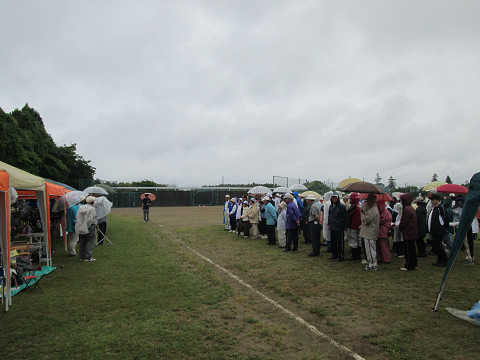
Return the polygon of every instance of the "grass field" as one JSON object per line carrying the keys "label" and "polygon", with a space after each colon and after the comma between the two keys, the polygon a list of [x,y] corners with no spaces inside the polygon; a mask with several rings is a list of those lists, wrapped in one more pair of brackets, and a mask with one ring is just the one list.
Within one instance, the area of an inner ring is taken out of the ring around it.
{"label": "grass field", "polygon": [[266,246],[266,240],[243,239],[224,231],[221,222],[221,207],[190,207],[186,208],[151,208],[151,223],[143,223],[140,209],[115,209],[109,221],[108,235],[115,246],[96,246],[94,252],[95,262],[87,263],[66,256],[61,243],[57,240],[54,264],[59,268],[41,280],[42,291],[25,291],[15,296],[9,312],[1,314],[0,347],[5,358],[30,359],[348,359],[347,354],[313,333],[309,329],[195,254],[192,249],[225,268],[256,289],[307,321],[323,333],[366,359],[478,359],[478,329],[452,316],[443,309],[447,306],[468,310],[480,297],[480,272],[478,266],[455,265],[448,280],[439,313],[431,313],[444,269],[431,266],[434,258],[419,259],[419,270],[415,272],[400,272],[404,260],[394,259],[392,264],[380,266],[377,273],[366,273],[358,262],[331,263],[326,253],[317,258],[307,258],[311,245],[300,243],[300,252],[284,254],[279,248]]}

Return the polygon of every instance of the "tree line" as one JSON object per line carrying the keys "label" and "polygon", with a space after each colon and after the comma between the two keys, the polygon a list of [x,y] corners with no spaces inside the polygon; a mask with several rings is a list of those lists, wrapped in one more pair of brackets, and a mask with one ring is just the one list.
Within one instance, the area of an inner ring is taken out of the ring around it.
{"label": "tree line", "polygon": [[90,165],[90,161],[77,154],[76,144],[57,146],[50,135],[46,131],[42,118],[38,112],[26,104],[21,110],[16,109],[10,113],[5,112],[0,107],[0,160],[11,165],[38,176],[60,182],[78,188],[80,179],[93,179],[96,169]]}

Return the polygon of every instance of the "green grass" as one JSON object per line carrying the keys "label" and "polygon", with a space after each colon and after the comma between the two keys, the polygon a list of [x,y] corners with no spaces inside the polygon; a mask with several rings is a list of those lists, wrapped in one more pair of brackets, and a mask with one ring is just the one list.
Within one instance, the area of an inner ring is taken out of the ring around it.
{"label": "green grass", "polygon": [[94,247],[95,262],[85,263],[65,256],[62,250],[57,250],[55,265],[59,268],[41,280],[42,291],[32,292],[24,291],[13,298],[14,303],[9,312],[1,315],[1,352],[17,359],[99,359],[104,358],[127,359],[193,359],[212,359],[223,358],[224,354],[236,342],[235,338],[202,318],[203,313],[219,305],[232,294],[227,284],[222,284],[205,264],[188,258],[179,245],[173,244],[157,232],[130,218],[114,221],[115,227],[114,246]]}
{"label": "green grass", "polygon": [[307,258],[310,246],[300,242],[300,253],[284,254],[276,247],[265,246],[266,241],[240,238],[222,230],[221,226],[192,226],[180,219],[176,227],[146,225],[137,217],[113,215],[108,229],[115,246],[94,247],[95,262],[87,263],[66,256],[59,241],[55,242],[56,254],[53,260],[58,269],[41,280],[42,291],[25,291],[15,296],[9,312],[0,314],[0,347],[7,358],[24,359],[276,359],[346,359],[345,354],[313,335],[308,330],[185,248],[183,242],[232,272],[283,306],[299,315],[327,335],[368,359],[416,360],[433,359],[476,359],[478,329],[453,317],[443,309],[447,306],[468,309],[478,298],[480,275],[478,266],[462,266],[457,264],[449,277],[439,313],[431,313],[443,270],[429,265],[435,258],[419,259],[419,271],[406,273],[399,270],[404,261],[394,258],[392,265],[382,265],[376,273],[365,273],[358,262],[331,263],[323,252],[319,258]]}

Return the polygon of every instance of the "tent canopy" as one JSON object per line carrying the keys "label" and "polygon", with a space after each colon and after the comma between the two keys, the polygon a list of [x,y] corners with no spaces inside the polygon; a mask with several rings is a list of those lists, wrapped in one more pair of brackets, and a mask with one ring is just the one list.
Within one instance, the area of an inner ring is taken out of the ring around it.
{"label": "tent canopy", "polygon": [[20,189],[41,191],[45,191],[45,179],[34,175],[5,163],[0,161],[0,171],[8,172],[9,178],[10,186],[16,189]]}

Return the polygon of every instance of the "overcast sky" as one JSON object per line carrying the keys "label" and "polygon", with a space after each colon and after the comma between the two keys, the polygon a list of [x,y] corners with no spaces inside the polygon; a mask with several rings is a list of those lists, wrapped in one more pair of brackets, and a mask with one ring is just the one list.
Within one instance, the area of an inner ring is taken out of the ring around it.
{"label": "overcast sky", "polygon": [[389,176],[396,178],[398,184],[425,185],[436,172],[443,181],[448,174],[455,183],[462,183],[480,170],[479,142],[480,46],[480,1],[404,1],[373,0],[363,1],[267,1],[161,0],[113,1],[35,1],[1,0],[0,5],[0,107],[9,112],[27,103],[41,114],[47,131],[58,145],[76,143],[78,152],[96,168],[96,179],[127,181],[147,179],[182,186],[212,184],[229,183],[271,182],[273,175],[337,182],[349,176],[373,181],[377,171],[386,183]]}

